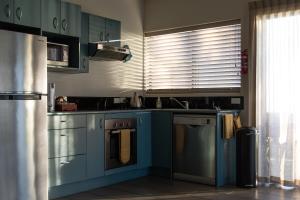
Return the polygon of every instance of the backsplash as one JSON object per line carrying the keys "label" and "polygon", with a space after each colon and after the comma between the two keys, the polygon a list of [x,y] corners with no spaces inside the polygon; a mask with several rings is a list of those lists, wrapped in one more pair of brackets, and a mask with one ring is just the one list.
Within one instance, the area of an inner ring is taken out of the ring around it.
{"label": "backsplash", "polygon": [[[115,110],[132,109],[130,106],[130,97],[68,97],[68,102],[76,103],[78,107],[78,110],[82,111],[97,110]],[[235,96],[233,97],[174,97],[180,101],[189,101],[189,109],[214,109],[216,105],[221,109],[236,109],[240,110],[244,109],[244,96]],[[157,98],[155,97],[143,97],[142,100],[142,108],[149,109],[156,108],[156,104]],[[182,108],[178,103],[168,97],[161,97],[162,108]]]}

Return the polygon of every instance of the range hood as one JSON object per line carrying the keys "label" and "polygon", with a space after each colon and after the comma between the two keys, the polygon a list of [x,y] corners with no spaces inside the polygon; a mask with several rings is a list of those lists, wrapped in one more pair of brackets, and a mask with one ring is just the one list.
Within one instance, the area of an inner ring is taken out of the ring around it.
{"label": "range hood", "polygon": [[132,55],[128,46],[126,45],[123,47],[115,47],[110,45],[98,43],[89,43],[89,57],[91,60],[104,61],[121,61],[126,62],[130,60],[132,56]]}

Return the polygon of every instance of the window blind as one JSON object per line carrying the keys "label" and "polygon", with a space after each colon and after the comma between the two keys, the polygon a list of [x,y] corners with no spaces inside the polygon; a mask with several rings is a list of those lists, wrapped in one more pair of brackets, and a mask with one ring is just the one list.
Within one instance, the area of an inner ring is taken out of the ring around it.
{"label": "window blind", "polygon": [[156,90],[191,89],[225,89],[240,88],[241,84],[241,77],[240,73],[241,67],[241,24],[230,25],[180,32],[168,34],[145,37],[145,58],[144,81],[144,86],[147,91]]}

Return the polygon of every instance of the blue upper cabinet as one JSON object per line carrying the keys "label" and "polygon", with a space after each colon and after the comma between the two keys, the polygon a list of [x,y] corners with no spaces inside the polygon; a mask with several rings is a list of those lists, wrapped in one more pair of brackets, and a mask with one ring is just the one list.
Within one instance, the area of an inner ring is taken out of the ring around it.
{"label": "blue upper cabinet", "polygon": [[14,23],[17,24],[38,28],[40,28],[41,24],[41,0],[14,0],[14,6],[13,13]]}
{"label": "blue upper cabinet", "polygon": [[101,42],[105,40],[105,18],[98,16],[93,15],[89,15],[89,42],[93,43],[94,42]]}
{"label": "blue upper cabinet", "polygon": [[80,37],[81,33],[81,7],[77,5],[68,3],[66,2],[61,2],[61,34],[66,35],[78,37]]}
{"label": "blue upper cabinet", "polygon": [[18,24],[31,27],[40,28],[41,24],[41,0],[1,0],[0,3],[0,21],[5,22]]}
{"label": "blue upper cabinet", "polygon": [[60,33],[60,27],[61,27],[60,23],[61,15],[60,17],[61,11],[61,4],[60,0],[42,0],[42,30],[48,32],[56,33]]}
{"label": "blue upper cabinet", "polygon": [[63,2],[60,0],[42,0],[42,30],[46,32],[56,33],[71,36],[80,37],[81,33],[81,7],[77,5],[65,2]]}
{"label": "blue upper cabinet", "polygon": [[137,140],[138,142],[137,147],[138,147],[137,151],[137,155],[138,159],[137,160],[138,164],[138,168],[146,168],[151,166],[152,164],[151,142],[151,113],[149,112],[139,112],[137,115]]}
{"label": "blue upper cabinet", "polygon": [[87,117],[87,178],[94,178],[104,176],[104,144],[104,115],[102,114],[88,114]]}
{"label": "blue upper cabinet", "polygon": [[93,15],[89,15],[89,42],[103,42],[105,41],[110,43],[108,44],[118,47],[120,46],[121,32],[121,22],[116,20],[106,18],[98,16]]}
{"label": "blue upper cabinet", "polygon": [[110,41],[110,45],[112,45],[118,47],[120,46],[121,32],[121,22],[116,20],[110,19],[106,19],[106,28],[105,37],[105,41]]}
{"label": "blue upper cabinet", "polygon": [[0,21],[5,22],[12,23],[13,21],[13,0],[1,0],[0,3]]}

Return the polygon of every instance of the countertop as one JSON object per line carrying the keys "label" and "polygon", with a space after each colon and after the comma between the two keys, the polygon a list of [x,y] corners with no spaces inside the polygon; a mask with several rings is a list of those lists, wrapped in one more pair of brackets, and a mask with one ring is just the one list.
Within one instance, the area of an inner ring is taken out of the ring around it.
{"label": "countertop", "polygon": [[103,114],[121,113],[136,112],[149,112],[162,111],[178,113],[196,113],[194,114],[201,113],[214,114],[219,113],[236,112],[240,112],[240,110],[232,109],[223,110],[207,109],[173,109],[167,108],[165,109],[137,109],[117,110],[110,110],[90,111],[83,111],[63,112],[48,112],[48,115],[65,115],[84,114],[98,114],[96,113]]}

